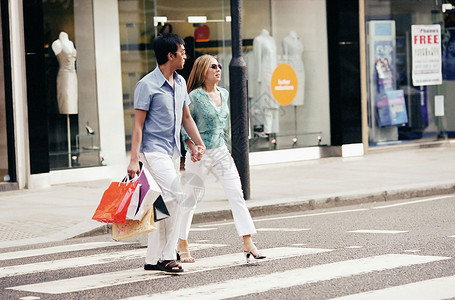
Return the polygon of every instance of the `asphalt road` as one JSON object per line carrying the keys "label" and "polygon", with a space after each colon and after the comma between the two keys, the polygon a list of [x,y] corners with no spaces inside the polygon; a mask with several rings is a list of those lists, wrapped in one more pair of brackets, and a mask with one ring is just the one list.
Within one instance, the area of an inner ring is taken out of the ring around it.
{"label": "asphalt road", "polygon": [[257,218],[255,222],[258,232],[254,239],[258,247],[267,255],[267,259],[246,264],[242,253],[241,238],[237,236],[232,220],[218,223],[202,223],[194,226],[190,234],[192,253],[197,260],[196,264],[183,264],[186,270],[180,275],[169,275],[159,272],[142,270],[145,253],[142,239],[128,240],[114,243],[108,235],[16,248],[0,249],[0,299],[148,299],[171,299],[176,298],[199,299],[329,299],[352,295],[351,299],[413,299],[455,299],[455,196],[450,195],[389,202],[375,203]]}

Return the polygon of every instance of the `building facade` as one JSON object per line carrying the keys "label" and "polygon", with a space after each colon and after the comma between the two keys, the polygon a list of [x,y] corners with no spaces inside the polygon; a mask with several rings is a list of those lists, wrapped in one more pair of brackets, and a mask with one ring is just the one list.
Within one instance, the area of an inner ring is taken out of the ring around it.
{"label": "building facade", "polygon": [[[247,70],[250,164],[259,164],[319,158],[329,156],[358,156],[378,147],[444,140],[455,134],[455,102],[452,83],[455,66],[451,61],[453,54],[453,8],[449,1],[416,0],[345,0],[247,0],[242,2],[242,48]],[[156,66],[153,51],[153,40],[159,33],[172,32],[184,37],[188,60],[181,74],[187,77],[196,58],[203,54],[214,54],[224,67],[221,85],[229,90],[229,63],[231,59],[230,0],[53,0],[1,1],[1,56],[0,135],[1,179],[3,188],[34,188],[54,184],[124,176],[130,147],[134,113],[133,95],[136,82]]]}

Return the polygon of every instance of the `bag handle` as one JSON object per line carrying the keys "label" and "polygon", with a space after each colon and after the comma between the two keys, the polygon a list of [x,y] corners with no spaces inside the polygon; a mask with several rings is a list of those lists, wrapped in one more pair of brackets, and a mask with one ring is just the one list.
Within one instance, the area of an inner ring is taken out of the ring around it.
{"label": "bag handle", "polygon": [[136,181],[137,177],[136,175],[134,178],[131,178],[128,173],[119,183],[118,185],[122,184],[123,183],[130,183]]}
{"label": "bag handle", "polygon": [[[137,181],[137,180],[139,177],[136,173],[134,177],[132,177],[127,173],[125,177],[122,179],[121,183],[128,183]],[[143,167],[143,164],[140,160],[139,162],[139,168],[140,166],[139,170],[142,171]]]}

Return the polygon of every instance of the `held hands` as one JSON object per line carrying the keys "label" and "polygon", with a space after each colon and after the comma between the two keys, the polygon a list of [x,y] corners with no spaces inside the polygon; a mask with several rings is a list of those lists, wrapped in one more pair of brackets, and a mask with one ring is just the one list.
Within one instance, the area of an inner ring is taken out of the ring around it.
{"label": "held hands", "polygon": [[194,162],[200,161],[201,160],[203,155],[205,152],[205,146],[201,145],[197,145],[191,148],[191,160]]}

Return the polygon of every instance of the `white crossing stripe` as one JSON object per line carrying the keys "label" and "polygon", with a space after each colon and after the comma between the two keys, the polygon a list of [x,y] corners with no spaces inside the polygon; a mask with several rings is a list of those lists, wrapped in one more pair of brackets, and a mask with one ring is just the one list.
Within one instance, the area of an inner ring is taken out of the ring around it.
{"label": "white crossing stripe", "polygon": [[405,202],[400,203],[396,204],[385,205],[381,206],[373,207],[373,209],[378,209],[395,207],[400,206],[408,205],[413,204],[417,204],[419,203],[432,201],[446,199],[454,196],[450,195],[446,195],[448,196],[438,196],[424,199],[420,200],[416,200]]}
{"label": "white crossing stripe", "polygon": [[212,244],[194,243],[190,243],[189,246],[189,250],[191,251],[195,251],[200,250],[213,248],[220,247],[226,247],[229,245],[225,244]]}
{"label": "white crossing stripe", "polygon": [[352,300],[361,300],[400,299],[427,300],[436,300],[454,298],[455,296],[455,276],[451,276],[447,277],[444,277],[397,286],[383,289],[341,297],[335,299]]}
{"label": "white crossing stripe", "polygon": [[200,228],[196,227],[194,228],[190,228],[190,231],[194,232],[205,231],[217,230],[219,228]]}
{"label": "white crossing stripe", "polygon": [[[152,271],[145,271],[141,269],[124,270],[116,272],[98,274],[60,280],[6,288],[8,289],[40,293],[55,294],[66,293],[106,287],[154,279],[170,276],[162,272]],[[242,253],[230,254],[206,258],[197,259],[196,263],[188,264],[184,264],[184,272],[182,275],[193,273],[242,265],[246,263],[245,259]],[[334,251],[331,249],[299,248],[284,247],[280,248],[262,249],[260,252],[268,257],[262,260],[252,260],[256,262],[264,262],[279,259],[327,252]]]}
{"label": "white crossing stripe", "polygon": [[407,266],[432,262],[449,259],[451,257],[429,256],[423,256],[398,254],[385,255],[370,257],[327,264],[275,273],[245,278],[229,280],[224,282],[205,285],[192,288],[184,288],[179,290],[128,298],[129,300],[150,299],[195,299],[199,300],[208,299],[222,299],[238,297],[255,293],[260,293],[276,289],[280,289],[322,281],[386,270]]}
{"label": "white crossing stripe", "polygon": [[355,230],[353,231],[349,231],[347,232],[354,233],[371,233],[388,234],[394,234],[403,233],[407,233],[408,231],[389,230]]}
{"label": "white crossing stripe", "polygon": [[257,231],[268,231],[273,232],[271,231],[286,232],[293,232],[304,231],[308,231],[311,229],[307,228],[256,228]]}
{"label": "white crossing stripe", "polygon": [[72,268],[93,265],[104,264],[112,262],[117,262],[121,260],[125,260],[136,259],[145,257],[145,249],[136,249],[134,250],[122,251],[110,253],[105,253],[73,258],[51,261],[47,261],[28,264],[3,267],[0,268],[0,278],[22,275],[41,272],[45,272],[68,268]]}
{"label": "white crossing stripe", "polygon": [[61,253],[65,252],[69,252],[85,250],[107,247],[124,245],[129,243],[109,242],[91,242],[93,243],[74,244],[70,245],[66,245],[44,248],[35,249],[19,251],[3,253],[0,253],[0,261],[13,259],[30,257],[44,255]]}
{"label": "white crossing stripe", "polygon": [[[260,218],[255,218],[254,221],[255,223],[260,222],[278,220],[292,219],[306,217],[311,217],[329,215],[348,213],[355,212],[367,211],[370,209],[364,208],[360,209],[355,209],[336,211],[329,212],[315,213],[297,215],[287,216],[274,217]],[[234,224],[233,220],[232,222],[226,222],[213,224],[199,225],[199,227],[204,227],[223,226],[230,225]]]}
{"label": "white crossing stripe", "polygon": [[[102,264],[113,262],[117,262],[121,260],[130,260],[134,259],[145,258],[146,250],[144,249],[133,249],[135,250],[130,250],[107,253],[96,254],[88,256],[78,257],[58,260],[33,263],[29,264],[8,266],[0,268],[0,278],[14,276],[23,275],[33,273],[53,271],[61,269],[71,268]],[[224,247],[224,244],[191,244],[191,249],[197,250],[206,248],[219,247]]]}

